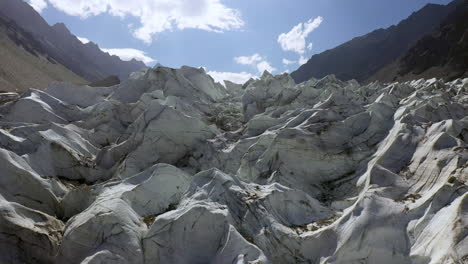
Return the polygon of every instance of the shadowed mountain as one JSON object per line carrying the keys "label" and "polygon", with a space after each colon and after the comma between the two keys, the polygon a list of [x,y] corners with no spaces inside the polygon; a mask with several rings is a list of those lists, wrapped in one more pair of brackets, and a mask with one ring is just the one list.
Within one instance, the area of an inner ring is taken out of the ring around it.
{"label": "shadowed mountain", "polygon": [[122,80],[127,79],[130,73],[145,67],[144,63],[135,60],[129,61],[122,61],[119,57],[110,55],[100,50],[98,46],[92,42],[84,44],[75,37],[66,27],[63,23],[58,23],[50,27],[45,20],[28,4],[20,0],[2,0],[0,3],[0,10],[3,10],[3,15],[14,21],[25,30],[31,33],[37,42],[41,43],[46,54],[55,61],[63,65],[78,75],[89,81],[97,81],[112,75],[116,75]]}
{"label": "shadowed mountain", "polygon": [[462,1],[455,1],[447,5],[429,4],[399,23],[386,29],[379,29],[365,35],[353,39],[337,47],[315,55],[305,64],[295,71],[291,75],[297,83],[305,81],[311,78],[321,78],[330,74],[335,74],[339,79],[346,80],[355,79],[361,82],[369,80],[375,74],[385,67],[403,56],[418,40],[434,31],[442,22],[457,6]]}
{"label": "shadowed mountain", "polygon": [[103,79],[89,84],[89,86],[94,87],[109,87],[120,84],[120,80],[117,76],[113,75]]}
{"label": "shadowed mountain", "polygon": [[48,55],[46,50],[42,43],[36,40],[33,35],[18,26],[14,21],[10,20],[0,13],[0,91],[13,91],[18,92],[23,91],[30,87],[39,89],[46,88],[51,81],[68,81],[77,84],[85,84],[88,82],[74,73]]}
{"label": "shadowed mountain", "polygon": [[421,39],[400,59],[396,62],[389,65],[377,73],[372,79],[377,80],[386,81],[407,80],[419,78],[443,78],[446,80],[452,80],[458,78],[468,77],[468,0],[466,0],[456,8],[432,34],[426,36]]}

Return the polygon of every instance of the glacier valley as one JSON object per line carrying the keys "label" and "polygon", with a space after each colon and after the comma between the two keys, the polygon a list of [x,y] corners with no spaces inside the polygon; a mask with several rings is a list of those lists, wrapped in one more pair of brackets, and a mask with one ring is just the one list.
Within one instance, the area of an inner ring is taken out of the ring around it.
{"label": "glacier valley", "polygon": [[0,263],[258,263],[406,263],[427,264],[468,263],[468,78],[446,83],[436,79],[384,84],[376,82],[364,86],[355,81],[343,82],[332,76],[296,84],[287,73],[274,76],[266,72],[258,79],[239,85],[226,81],[224,86],[216,82],[202,69],[183,66],[179,69],[159,67],[135,73],[127,81],[112,87],[77,86],[67,83],[54,83],[45,91],[30,89],[19,97],[0,98]]}

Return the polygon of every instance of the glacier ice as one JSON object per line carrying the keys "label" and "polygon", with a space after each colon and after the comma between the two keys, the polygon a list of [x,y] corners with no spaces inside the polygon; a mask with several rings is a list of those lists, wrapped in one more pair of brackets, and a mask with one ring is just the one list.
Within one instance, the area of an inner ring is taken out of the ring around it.
{"label": "glacier ice", "polygon": [[202,69],[185,66],[179,69],[157,67],[133,74],[127,81],[112,87],[89,87],[57,82],[44,91],[30,89],[21,95],[0,95],[0,263],[402,263],[463,263],[468,261],[468,79],[445,82],[436,79],[384,84],[378,82],[362,85],[354,81],[342,82],[332,75],[298,84],[287,74],[273,76],[267,72],[243,85],[226,82],[224,87],[217,83]]}

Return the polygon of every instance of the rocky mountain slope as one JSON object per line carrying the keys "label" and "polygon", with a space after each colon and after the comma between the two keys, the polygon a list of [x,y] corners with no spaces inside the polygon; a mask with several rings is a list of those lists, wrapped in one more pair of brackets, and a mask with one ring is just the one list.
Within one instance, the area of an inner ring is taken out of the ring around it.
{"label": "rocky mountain slope", "polygon": [[0,13],[0,91],[23,91],[31,87],[38,88],[47,88],[50,82],[55,81],[68,81],[79,84],[85,84],[88,82],[72,72],[65,67],[48,56],[42,45],[29,33],[24,30],[13,21],[8,19]]}
{"label": "rocky mountain slope", "polygon": [[34,37],[35,41],[40,43],[48,56],[57,62],[88,81],[97,81],[105,78],[111,75],[116,75],[122,80],[127,79],[130,73],[140,70],[146,66],[142,62],[134,60],[130,61],[122,61],[118,56],[112,56],[104,52],[95,44],[91,42],[84,44],[80,41],[68,30],[64,24],[60,23],[50,26],[47,23],[30,5],[21,0],[0,0],[0,9],[4,17],[12,20],[23,29],[28,32]]}
{"label": "rocky mountain slope", "polygon": [[397,24],[386,29],[379,29],[365,35],[353,39],[337,47],[312,56],[310,60],[295,71],[291,73],[292,78],[298,83],[308,80],[313,77],[320,78],[330,74],[335,74],[339,79],[346,80],[356,79],[361,82],[383,78],[388,78],[388,74],[378,74],[383,68],[387,67],[405,55],[408,50],[415,45],[418,40],[436,30],[446,17],[456,9],[458,5],[468,1],[462,0],[456,0],[447,5],[428,4],[419,11],[415,12],[406,19]]}
{"label": "rocky mountain slope", "polygon": [[458,78],[468,77],[468,0],[466,0],[456,8],[435,31],[419,40],[403,57],[396,62],[389,65],[374,75],[371,79],[385,81],[406,80],[410,79],[436,77],[450,80]]}
{"label": "rocky mountain slope", "polygon": [[0,153],[0,263],[432,263],[462,263],[468,259],[468,150],[468,79],[444,83],[435,79],[402,83],[361,85],[355,81],[342,82],[331,75],[296,85],[288,74],[273,76],[267,73],[243,86],[228,83],[229,90],[217,83],[201,69],[186,67],[175,69],[160,67],[131,75],[130,79],[116,86],[97,88],[58,83],[43,91],[31,89],[19,98],[1,106]]}
{"label": "rocky mountain slope", "polygon": [[104,79],[88,84],[89,86],[94,87],[108,87],[120,84],[120,80],[117,76],[113,75],[110,76]]}

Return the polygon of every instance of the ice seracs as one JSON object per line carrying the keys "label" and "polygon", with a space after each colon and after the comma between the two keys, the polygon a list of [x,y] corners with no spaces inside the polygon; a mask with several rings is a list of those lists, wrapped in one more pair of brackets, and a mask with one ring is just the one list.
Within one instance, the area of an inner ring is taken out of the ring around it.
{"label": "ice seracs", "polygon": [[242,86],[225,81],[225,87],[215,82],[203,69],[184,66],[180,69],[157,67],[136,73],[123,83],[110,87],[75,86],[65,83],[54,83],[45,91],[31,89],[20,96],[0,100],[0,212],[0,262],[11,263],[365,263],[462,263],[468,259],[467,219],[468,141],[468,78],[447,83],[436,79],[384,84],[375,82],[364,86],[354,81],[343,82],[332,76],[295,84],[288,74],[274,76],[266,72],[257,80],[251,79]]}

